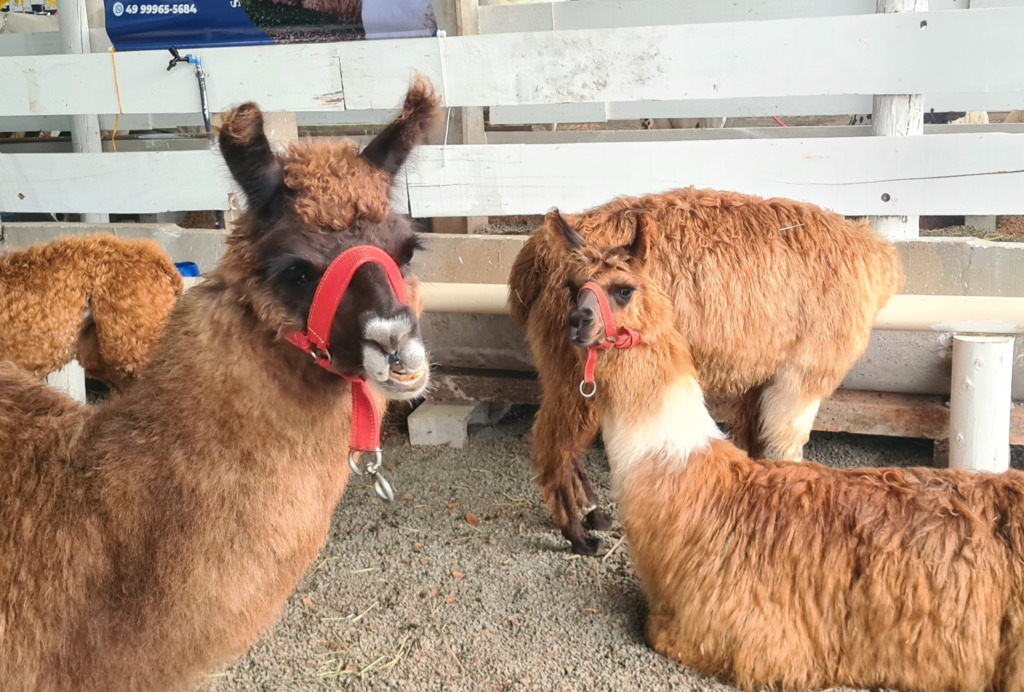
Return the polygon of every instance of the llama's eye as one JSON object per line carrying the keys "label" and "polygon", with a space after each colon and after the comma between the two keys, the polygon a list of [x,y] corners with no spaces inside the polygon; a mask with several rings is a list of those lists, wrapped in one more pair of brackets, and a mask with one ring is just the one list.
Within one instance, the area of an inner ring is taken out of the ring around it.
{"label": "llama's eye", "polygon": [[617,298],[624,303],[628,302],[632,297],[636,289],[632,287],[620,287],[616,293]]}
{"label": "llama's eye", "polygon": [[295,263],[288,267],[283,274],[283,278],[288,282],[296,286],[300,286],[305,284],[309,281],[308,266],[300,263]]}

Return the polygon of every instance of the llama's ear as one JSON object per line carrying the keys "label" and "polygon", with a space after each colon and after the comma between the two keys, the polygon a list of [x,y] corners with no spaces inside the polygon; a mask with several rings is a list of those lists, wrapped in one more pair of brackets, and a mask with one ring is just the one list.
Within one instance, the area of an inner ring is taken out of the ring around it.
{"label": "llama's ear", "polygon": [[651,241],[655,230],[655,225],[653,219],[649,214],[643,212],[634,215],[636,226],[634,237],[631,243],[627,248],[628,253],[642,266],[646,263]]}
{"label": "llama's ear", "polygon": [[245,193],[250,209],[263,210],[284,191],[284,168],[272,151],[264,131],[262,113],[255,103],[245,103],[229,112],[220,128],[219,139],[221,153],[233,177]]}
{"label": "llama's ear", "polygon": [[390,175],[396,174],[406,160],[411,151],[426,135],[438,120],[441,112],[438,99],[430,82],[425,77],[417,76],[407,92],[401,114],[381,131],[361,152],[361,156],[382,171]]}
{"label": "llama's ear", "polygon": [[570,250],[574,250],[583,246],[585,242],[581,235],[570,225],[564,219],[556,207],[546,215],[546,220],[555,230],[558,236],[562,238]]}

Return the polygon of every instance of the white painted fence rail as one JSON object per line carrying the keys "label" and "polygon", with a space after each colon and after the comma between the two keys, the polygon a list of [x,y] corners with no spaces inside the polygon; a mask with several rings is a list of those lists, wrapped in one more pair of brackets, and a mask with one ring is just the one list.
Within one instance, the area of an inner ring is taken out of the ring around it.
{"label": "white painted fence rail", "polygon": [[[419,149],[407,172],[407,193],[396,197],[395,208],[419,218],[452,216],[538,214],[557,206],[567,212],[577,212],[620,195],[637,195],[692,185],[810,201],[849,215],[884,214],[1008,214],[1024,212],[1024,134],[927,135],[894,139],[866,137],[524,145],[427,146]],[[218,153],[206,151],[85,154],[0,154],[0,209],[13,212],[140,213],[203,209],[226,209],[232,184]]]}
{"label": "white painted fence rail", "polygon": [[[480,36],[196,50],[208,73],[211,109],[218,112],[244,100],[256,100],[264,109],[285,111],[379,109],[397,104],[414,70],[432,78],[451,106],[486,106],[605,102],[916,93],[1020,94],[1024,55],[1017,49],[1024,7],[981,10],[828,17],[772,21],[519,33]],[[0,57],[0,116],[79,114],[111,114],[119,112],[110,54],[54,55]],[[189,112],[199,108],[193,75],[186,70],[166,71],[166,52],[148,51],[116,54],[122,113]]]}

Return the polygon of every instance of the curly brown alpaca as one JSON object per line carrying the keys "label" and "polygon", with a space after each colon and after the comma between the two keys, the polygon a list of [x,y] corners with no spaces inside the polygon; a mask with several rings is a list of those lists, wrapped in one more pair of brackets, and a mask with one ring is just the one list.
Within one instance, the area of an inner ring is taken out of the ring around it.
{"label": "curly brown alpaca", "polygon": [[[637,198],[622,198],[567,219],[588,242],[611,246],[628,243],[633,236],[638,212],[647,214],[658,229],[651,251],[650,276],[672,297],[674,323],[691,345],[696,366],[708,393],[735,401],[732,428],[738,442],[753,453],[773,459],[799,460],[821,400],[831,394],[866,348],[877,311],[902,284],[902,268],[895,248],[862,221],[854,223],[811,204],[690,188]],[[601,540],[586,534],[577,514],[582,508],[588,528],[607,529],[611,521],[603,511],[580,459],[597,435],[599,421],[590,403],[576,395],[579,378],[575,355],[565,340],[566,270],[556,235],[564,220],[553,211],[525,245],[511,271],[509,308],[513,318],[525,328],[541,384],[541,405],[533,431],[533,466],[555,522],[576,553],[595,554]]]}
{"label": "curly brown alpaca", "polygon": [[168,316],[182,290],[182,279],[168,256],[155,240],[125,239],[106,234],[63,238],[0,256],[0,361],[9,360],[41,378],[77,358],[89,377],[102,381],[116,391],[122,391],[140,371],[161,333]]}
{"label": "curly brown alpaca", "polygon": [[[263,116],[254,104],[243,105],[229,113],[219,134],[221,153],[248,200],[247,211],[231,232],[224,257],[214,272],[179,300],[145,370],[126,394],[94,407],[82,407],[10,365],[0,364],[0,651],[1,687],[12,690],[172,690],[194,685],[202,674],[239,656],[273,621],[327,536],[331,514],[349,478],[346,451],[351,430],[353,378],[367,377],[376,402],[419,396],[429,381],[427,356],[419,334],[416,278],[404,273],[419,242],[409,220],[392,212],[387,199],[396,171],[440,111],[431,86],[421,79],[411,86],[401,115],[359,154],[355,143],[292,143],[283,155],[274,155],[263,131]],[[331,356],[321,353],[320,365],[288,340],[306,332],[308,314],[322,275],[335,258],[350,249],[365,254],[369,244],[393,258],[393,285],[379,264],[358,265],[328,328]],[[396,295],[404,285],[409,305]]]}
{"label": "curly brown alpaca", "polygon": [[[723,437],[705,406],[689,345],[672,323],[676,307],[647,272],[646,243],[641,237],[632,250],[580,247],[572,253],[570,274],[576,304],[565,308],[569,326],[566,342],[577,351],[576,373],[583,372],[583,353],[606,339],[600,299],[611,308],[611,323],[640,332],[640,344],[596,354],[594,407],[599,417],[623,525],[650,609],[646,627],[647,642],[658,652],[706,674],[720,676],[746,690],[780,689],[792,692],[830,687],[885,688],[931,692],[1024,692],[1024,474],[1013,470],[999,475],[930,468],[836,470],[816,464],[753,460]],[[580,286],[595,281],[597,293]]]}

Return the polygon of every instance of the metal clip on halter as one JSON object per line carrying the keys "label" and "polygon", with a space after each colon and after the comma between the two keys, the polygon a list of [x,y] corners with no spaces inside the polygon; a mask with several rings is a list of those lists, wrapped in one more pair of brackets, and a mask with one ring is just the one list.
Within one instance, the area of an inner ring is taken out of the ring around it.
{"label": "metal clip on halter", "polygon": [[[382,453],[381,449],[367,450],[349,449],[348,462],[351,471],[357,475],[369,474],[373,480],[375,493],[384,501],[393,502],[395,498],[393,490],[390,484],[379,471],[382,464]],[[360,467],[359,458],[365,453],[374,453],[374,460],[364,469]]]}
{"label": "metal clip on halter", "polygon": [[588,384],[585,378],[580,383],[579,388],[580,394],[585,398],[591,398],[595,395],[597,390],[597,386],[596,382],[589,382],[592,386],[589,392],[585,391],[584,387]]}

